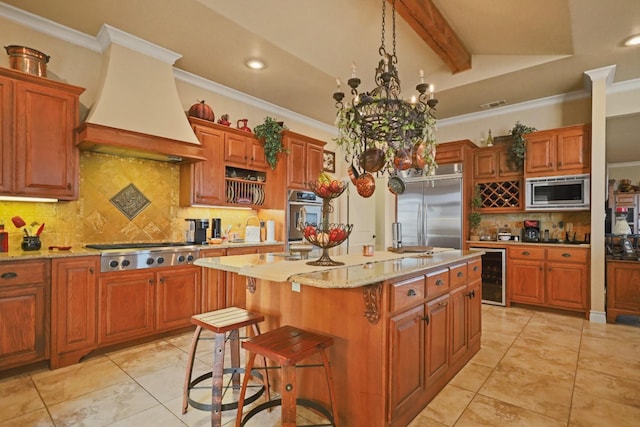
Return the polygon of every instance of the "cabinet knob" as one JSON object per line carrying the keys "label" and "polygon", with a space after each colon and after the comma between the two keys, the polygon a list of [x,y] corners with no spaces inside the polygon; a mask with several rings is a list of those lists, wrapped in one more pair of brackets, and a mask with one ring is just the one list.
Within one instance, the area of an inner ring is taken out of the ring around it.
{"label": "cabinet knob", "polygon": [[479,268],[478,266],[474,266],[473,271],[476,272],[480,269]]}
{"label": "cabinet knob", "polygon": [[407,296],[413,297],[411,296],[416,296],[416,291],[413,289],[409,289],[408,293],[407,291]]}
{"label": "cabinet knob", "polygon": [[444,281],[441,279],[437,279],[435,283],[436,286],[440,286],[444,285]]}
{"label": "cabinet knob", "polygon": [[0,277],[3,279],[10,279],[14,278],[18,276],[18,274],[14,272],[4,272]]}
{"label": "cabinet knob", "polygon": [[89,269],[90,274],[94,274],[94,269],[95,268],[91,267]]}
{"label": "cabinet knob", "polygon": [[527,256],[531,255],[530,254],[528,251],[524,251],[523,250],[522,255]]}
{"label": "cabinet knob", "polygon": [[459,278],[464,276],[464,275],[461,271],[457,273],[457,277],[459,277]]}
{"label": "cabinet knob", "polygon": [[428,315],[425,316],[420,319],[424,321],[425,321],[427,325],[430,323],[430,320]]}
{"label": "cabinet knob", "polygon": [[562,256],[565,257],[571,257],[571,254],[569,253],[563,253]]}
{"label": "cabinet knob", "polygon": [[562,166],[562,162],[558,162],[557,166],[558,164],[558,166]]}
{"label": "cabinet knob", "polygon": [[448,302],[446,301],[444,301],[437,304],[441,307],[447,306],[448,304]]}
{"label": "cabinet knob", "polygon": [[153,284],[153,280],[151,279],[149,279],[148,282],[151,287]]}
{"label": "cabinet knob", "polygon": [[551,272],[552,270],[551,266],[550,268],[549,266],[548,271]]}

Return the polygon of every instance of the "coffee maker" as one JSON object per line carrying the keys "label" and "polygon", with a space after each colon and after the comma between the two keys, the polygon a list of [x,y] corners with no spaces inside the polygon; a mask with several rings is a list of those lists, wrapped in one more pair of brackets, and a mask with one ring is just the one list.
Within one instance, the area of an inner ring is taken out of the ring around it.
{"label": "coffee maker", "polygon": [[186,237],[187,243],[194,244],[207,244],[207,230],[209,227],[209,219],[185,219],[188,223],[188,228],[186,233]]}
{"label": "coffee maker", "polygon": [[220,238],[222,237],[221,218],[212,218],[212,230],[211,237],[214,238]]}
{"label": "coffee maker", "polygon": [[524,234],[522,238],[523,242],[540,242],[540,220],[524,220]]}

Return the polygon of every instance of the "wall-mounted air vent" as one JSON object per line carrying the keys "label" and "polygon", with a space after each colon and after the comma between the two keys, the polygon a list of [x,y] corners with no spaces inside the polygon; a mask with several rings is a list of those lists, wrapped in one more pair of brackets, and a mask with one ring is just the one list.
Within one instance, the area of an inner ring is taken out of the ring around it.
{"label": "wall-mounted air vent", "polygon": [[506,100],[502,99],[504,100],[501,100],[495,101],[480,105],[480,108],[483,109],[489,109],[498,107],[503,106],[507,104]]}

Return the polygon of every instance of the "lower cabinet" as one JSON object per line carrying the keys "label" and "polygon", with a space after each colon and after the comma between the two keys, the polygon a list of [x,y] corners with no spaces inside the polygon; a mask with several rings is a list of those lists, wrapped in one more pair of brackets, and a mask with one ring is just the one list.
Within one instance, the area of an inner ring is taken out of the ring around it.
{"label": "lower cabinet", "polygon": [[455,264],[420,276],[391,283],[389,327],[389,374],[388,385],[389,425],[406,425],[412,417],[407,416],[430,401],[480,348],[481,326],[481,263],[479,258],[468,262]]}
{"label": "lower cabinet", "polygon": [[640,316],[640,263],[636,261],[607,260],[607,265],[606,278],[607,288],[606,315],[608,323],[615,323],[618,316],[621,315]]}
{"label": "lower cabinet", "polygon": [[552,247],[539,247],[520,245],[508,247],[507,275],[508,279],[507,299],[508,303],[515,302],[540,305],[555,308],[587,312],[589,308],[589,277],[588,260],[590,251],[586,248]]}
{"label": "lower cabinet", "polygon": [[21,261],[0,263],[0,369],[9,368],[45,360],[49,357],[50,346],[49,341],[49,261],[45,260]]}
{"label": "lower cabinet", "polygon": [[201,311],[201,291],[200,268],[195,266],[186,266],[157,270],[145,270],[122,273],[105,273],[99,278],[98,293],[98,344],[103,345],[121,342],[150,335],[154,333],[189,326],[191,316]]}
{"label": "lower cabinet", "polygon": [[[202,312],[207,312],[217,310],[225,307],[225,280],[226,272],[220,270],[209,268],[201,268],[202,280]],[[201,249],[199,253],[200,258],[226,256],[226,249],[220,248],[218,249]]]}
{"label": "lower cabinet", "polygon": [[96,302],[98,274],[100,269],[100,262],[99,257],[79,257],[75,258],[61,258],[53,259],[51,267],[52,275],[51,285],[52,295],[51,305],[52,309],[51,335],[52,339],[50,367],[53,369],[77,362],[83,356],[87,354],[97,346],[96,331],[97,327]]}

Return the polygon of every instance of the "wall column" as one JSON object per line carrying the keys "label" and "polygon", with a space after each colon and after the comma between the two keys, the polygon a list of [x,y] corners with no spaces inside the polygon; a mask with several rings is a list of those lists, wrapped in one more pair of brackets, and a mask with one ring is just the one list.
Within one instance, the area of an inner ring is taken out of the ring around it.
{"label": "wall column", "polygon": [[587,71],[585,71],[585,83],[590,90],[592,99],[591,118],[592,131],[591,138],[591,256],[590,268],[591,306],[589,321],[600,323],[606,323],[605,306],[605,234],[604,230],[605,224],[605,206],[607,190],[606,169],[606,89],[612,82],[615,70],[615,65]]}

